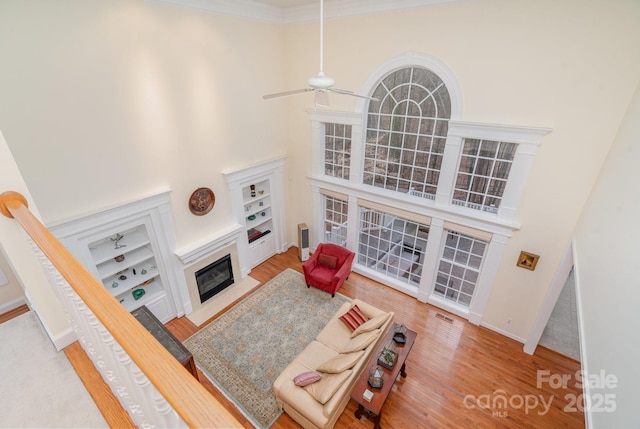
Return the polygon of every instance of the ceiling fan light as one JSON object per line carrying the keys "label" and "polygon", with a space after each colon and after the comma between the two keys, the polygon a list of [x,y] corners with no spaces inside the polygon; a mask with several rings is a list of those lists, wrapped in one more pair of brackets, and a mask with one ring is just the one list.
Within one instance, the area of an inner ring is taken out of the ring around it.
{"label": "ceiling fan light", "polygon": [[330,107],[328,93],[326,90],[317,90],[315,91],[314,100],[314,104],[326,107]]}
{"label": "ceiling fan light", "polygon": [[333,86],[335,81],[332,77],[326,76],[322,71],[315,76],[308,79],[308,83],[312,88],[317,89],[327,89]]}

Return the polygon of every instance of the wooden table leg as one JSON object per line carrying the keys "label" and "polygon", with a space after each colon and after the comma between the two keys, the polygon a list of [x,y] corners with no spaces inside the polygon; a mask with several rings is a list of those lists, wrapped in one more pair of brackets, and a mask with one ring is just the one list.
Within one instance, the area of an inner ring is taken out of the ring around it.
{"label": "wooden table leg", "polygon": [[381,417],[381,411],[379,415],[377,415],[372,412],[368,410],[362,405],[358,404],[358,408],[357,409],[354,413],[356,418],[359,420],[362,416],[363,414],[367,414],[367,418],[371,419],[374,423],[374,429],[381,429],[380,421]]}
{"label": "wooden table leg", "polygon": [[407,376],[405,369],[406,369],[406,361],[402,366],[400,372],[400,374],[402,378],[406,378]]}
{"label": "wooden table leg", "polygon": [[374,415],[374,416],[373,420],[375,424],[374,425],[374,429],[381,429],[380,420],[381,420],[381,416],[382,410],[379,415]]}

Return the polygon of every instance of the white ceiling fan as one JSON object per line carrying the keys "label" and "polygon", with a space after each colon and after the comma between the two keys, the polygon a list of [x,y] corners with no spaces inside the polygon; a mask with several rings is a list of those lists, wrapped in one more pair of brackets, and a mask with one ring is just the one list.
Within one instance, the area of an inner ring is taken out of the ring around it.
{"label": "white ceiling fan", "polygon": [[335,81],[334,79],[324,74],[323,67],[323,0],[320,0],[320,70],[318,74],[308,79],[309,88],[286,91],[272,94],[264,95],[262,99],[273,99],[301,94],[314,91],[314,102],[316,105],[329,106],[328,92],[332,92],[376,101],[379,101],[375,98],[359,95],[352,91],[333,88]]}

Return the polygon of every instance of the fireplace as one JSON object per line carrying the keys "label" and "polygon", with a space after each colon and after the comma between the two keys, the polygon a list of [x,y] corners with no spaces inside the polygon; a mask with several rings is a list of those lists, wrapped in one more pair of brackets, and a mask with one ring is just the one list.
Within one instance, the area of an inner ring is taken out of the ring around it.
{"label": "fireplace", "polygon": [[195,273],[196,281],[200,298],[200,302],[203,303],[210,298],[219,293],[234,283],[233,271],[232,269],[231,254],[227,255],[199,270]]}

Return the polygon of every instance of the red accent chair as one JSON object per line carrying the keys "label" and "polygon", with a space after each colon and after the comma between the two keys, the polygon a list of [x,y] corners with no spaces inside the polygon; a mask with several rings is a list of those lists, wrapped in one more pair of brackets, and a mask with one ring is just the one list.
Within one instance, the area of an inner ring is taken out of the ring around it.
{"label": "red accent chair", "polygon": [[356,254],[341,246],[330,243],[321,243],[308,260],[304,262],[302,266],[306,283],[308,287],[312,286],[329,293],[334,297],[336,291],[340,288],[351,272],[353,261]]}

